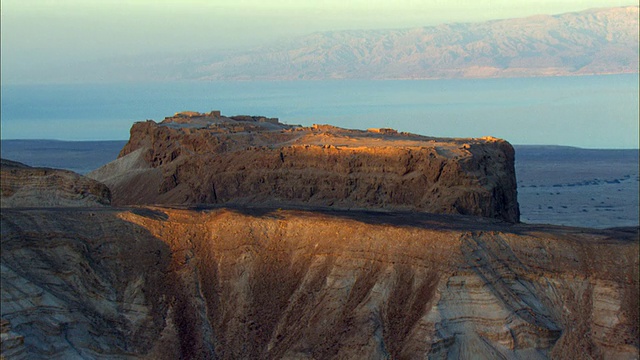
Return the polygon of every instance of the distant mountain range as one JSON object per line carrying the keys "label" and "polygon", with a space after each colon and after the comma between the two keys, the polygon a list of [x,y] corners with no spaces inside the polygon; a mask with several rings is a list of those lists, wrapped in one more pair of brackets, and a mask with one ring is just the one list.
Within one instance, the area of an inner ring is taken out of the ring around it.
{"label": "distant mountain range", "polygon": [[364,30],[319,32],[290,41],[266,45],[258,48],[225,52],[205,52],[122,61],[116,60],[100,66],[101,70],[92,69],[89,76],[101,80],[260,80],[331,79],[418,79],[552,76],[622,73],[638,73],[639,6],[631,6],[590,10],[551,16],[543,15],[478,23],[460,23],[399,30]]}

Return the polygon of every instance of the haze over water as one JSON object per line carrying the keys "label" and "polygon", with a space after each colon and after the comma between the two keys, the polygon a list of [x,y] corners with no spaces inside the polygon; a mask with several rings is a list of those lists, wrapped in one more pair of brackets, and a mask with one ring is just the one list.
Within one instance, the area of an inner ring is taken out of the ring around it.
{"label": "haze over water", "polygon": [[307,125],[325,123],[348,128],[390,127],[403,131],[432,136],[455,137],[480,137],[488,135],[503,138],[515,144],[538,144],[565,145],[592,148],[638,148],[638,74],[573,77],[493,79],[367,81],[347,80],[323,81],[205,82],[79,85],[2,85],[2,139],[119,140],[128,139],[128,132],[133,122],[151,119],[158,121],[180,110],[209,111],[218,108],[225,115],[245,114],[278,117],[285,123]]}

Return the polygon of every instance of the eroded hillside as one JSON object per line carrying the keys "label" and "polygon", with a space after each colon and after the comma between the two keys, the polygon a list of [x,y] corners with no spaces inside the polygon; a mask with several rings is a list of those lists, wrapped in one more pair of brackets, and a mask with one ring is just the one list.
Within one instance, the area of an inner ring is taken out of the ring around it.
{"label": "eroded hillside", "polygon": [[637,358],[638,351],[638,232],[621,230],[591,231],[584,229],[510,224],[484,218],[397,212],[316,211],[268,208],[236,208],[182,209],[139,207],[130,209],[4,209],[1,216],[2,254],[2,319],[7,321],[7,335],[24,339],[2,353],[31,358],[77,357],[173,359],[338,358],[370,359],[397,358],[573,358],[577,355],[596,358]]}
{"label": "eroded hillside", "polygon": [[86,207],[108,205],[111,201],[111,194],[109,188],[102,183],[67,170],[33,167],[17,162],[4,159],[0,159],[0,207],[46,207],[69,206],[82,206]]}

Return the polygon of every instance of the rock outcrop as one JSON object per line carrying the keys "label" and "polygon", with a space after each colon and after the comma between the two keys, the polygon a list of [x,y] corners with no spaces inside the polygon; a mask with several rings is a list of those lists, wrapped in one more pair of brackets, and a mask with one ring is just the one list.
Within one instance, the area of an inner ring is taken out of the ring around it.
{"label": "rock outcrop", "polygon": [[[137,206],[117,208],[101,206],[110,191],[100,183],[69,172],[31,168],[19,163],[2,161],[2,197],[14,202],[0,212],[1,356],[8,359],[82,358],[87,359],[456,359],[637,358],[639,348],[639,229],[594,230],[518,223],[512,147],[500,139],[435,139],[378,128],[367,132],[324,126],[305,128],[280,124],[276,119],[246,116],[227,118],[215,113],[181,112],[159,124],[150,121],[136,124],[120,158],[90,175],[114,187],[114,202]],[[63,207],[69,204],[96,205],[92,207]]]}
{"label": "rock outcrop", "polygon": [[0,203],[2,207],[47,207],[70,206],[86,206],[109,205],[111,200],[111,193],[107,186],[99,182],[70,171],[50,168],[36,168],[17,162],[1,159],[0,168]]}
{"label": "rock outcrop", "polygon": [[368,131],[348,130],[326,125],[303,127],[280,124],[276,119],[246,116],[226,117],[215,114],[184,112],[158,123],[151,121],[134,123],[129,141],[116,161],[87,175],[106,184],[113,191],[113,203],[119,205],[144,204],[257,204],[277,206],[305,206],[359,209],[414,210],[433,213],[475,215],[515,222],[519,221],[514,164],[514,150],[507,142],[493,138],[471,139],[450,139],[434,138],[380,129]]}
{"label": "rock outcrop", "polygon": [[638,231],[596,230],[505,223],[494,219],[406,212],[280,210],[275,208],[226,208],[199,210],[139,207],[124,211],[105,207],[92,209],[3,209],[1,216],[1,252],[3,341],[6,323],[10,323],[14,351],[26,351],[28,358],[265,359],[285,358],[314,359],[538,358],[638,358]]}

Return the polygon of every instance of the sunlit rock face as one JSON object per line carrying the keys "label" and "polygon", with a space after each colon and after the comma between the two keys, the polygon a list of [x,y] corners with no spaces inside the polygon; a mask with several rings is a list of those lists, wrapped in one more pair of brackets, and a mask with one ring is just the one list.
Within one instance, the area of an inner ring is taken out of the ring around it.
{"label": "sunlit rock face", "polygon": [[576,358],[637,358],[638,349],[638,231],[580,229],[513,224],[485,218],[402,212],[347,211],[311,211],[245,207],[198,210],[139,207],[131,209],[4,209],[1,215],[3,354],[23,354],[27,358],[136,358],[159,359],[192,358],[249,359],[290,358],[417,359],[440,358]]}
{"label": "sunlit rock face", "polygon": [[519,220],[514,164],[514,150],[508,142],[493,138],[471,139],[442,139],[397,132],[391,129],[348,130],[326,125],[303,127],[280,124],[277,119],[243,116],[232,117],[184,112],[158,123],[151,121],[137,123],[132,127],[130,139],[117,160],[88,175],[106,184],[113,191],[113,204],[258,204],[280,206],[287,205],[357,209],[414,210],[431,213],[475,215],[515,222]]}

